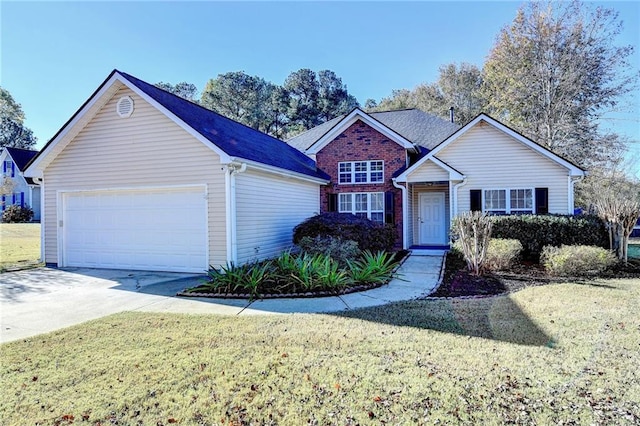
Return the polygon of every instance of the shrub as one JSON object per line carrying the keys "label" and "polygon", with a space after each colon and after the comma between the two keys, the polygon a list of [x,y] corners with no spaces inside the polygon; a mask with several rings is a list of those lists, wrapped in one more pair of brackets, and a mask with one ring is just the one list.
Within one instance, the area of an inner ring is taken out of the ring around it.
{"label": "shrub", "polygon": [[365,218],[358,217],[349,213],[324,213],[307,219],[294,228],[293,243],[298,244],[305,237],[329,236],[354,241],[358,244],[358,248],[363,251],[368,250],[372,252],[385,251],[391,251],[396,239],[396,231],[393,225],[375,223]]}
{"label": "shrub", "polygon": [[492,238],[489,243],[486,261],[486,267],[491,270],[503,270],[511,268],[519,257],[522,250],[522,245],[519,240],[512,239]]}
{"label": "shrub", "polygon": [[351,278],[354,282],[361,283],[373,283],[377,284],[386,282],[391,276],[396,263],[394,256],[386,252],[379,252],[374,254],[365,250],[361,259],[348,263]]}
{"label": "shrub", "polygon": [[323,254],[330,257],[337,262],[342,266],[346,266],[347,262],[357,258],[359,254],[358,244],[354,241],[350,240],[345,240],[331,236],[323,235],[319,235],[313,238],[307,236],[301,239],[298,245],[303,252],[313,255],[318,254]]}
{"label": "shrub", "polygon": [[514,215],[510,216],[492,216],[492,234],[493,238],[514,239],[519,240],[523,247],[522,256],[527,260],[539,261],[543,247],[549,245],[558,247],[562,245],[585,245],[603,247],[608,247],[608,236],[604,224],[597,216],[591,215]]}
{"label": "shrub", "polygon": [[34,213],[32,209],[27,206],[23,207],[16,205],[12,205],[7,207],[4,211],[2,215],[3,222],[10,223],[20,223],[29,222],[32,220]]}
{"label": "shrub", "polygon": [[480,212],[466,212],[456,217],[453,221],[452,228],[454,236],[458,238],[459,246],[469,270],[478,276],[483,270],[490,238],[492,225],[490,217]]}
{"label": "shrub", "polygon": [[[518,258],[522,250],[522,245],[518,240],[512,239],[491,238],[488,246],[484,265],[487,269],[496,271],[508,269],[513,266],[513,265]],[[463,255],[462,245],[459,239],[454,243],[453,248],[455,251]]]}
{"label": "shrub", "polygon": [[550,246],[545,246],[542,251],[541,258],[542,263],[550,274],[561,276],[589,276],[598,275],[617,262],[614,255],[606,249],[600,247],[580,245],[564,245],[560,247]]}

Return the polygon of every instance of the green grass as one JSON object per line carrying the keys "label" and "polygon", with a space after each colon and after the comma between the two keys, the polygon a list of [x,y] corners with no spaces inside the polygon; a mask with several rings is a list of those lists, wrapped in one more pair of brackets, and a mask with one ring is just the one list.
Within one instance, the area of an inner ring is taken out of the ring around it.
{"label": "green grass", "polygon": [[40,224],[33,223],[17,224],[0,223],[0,272],[7,269],[13,268],[17,268],[35,265],[39,263],[41,242],[40,237]]}
{"label": "green grass", "polygon": [[421,424],[639,424],[640,418],[640,318],[636,309],[640,304],[640,279],[531,287],[513,295],[485,299],[415,301],[335,315],[291,315],[238,317],[124,313],[56,332],[0,346],[0,425],[43,424],[158,424],[217,425],[268,424],[290,425]]}

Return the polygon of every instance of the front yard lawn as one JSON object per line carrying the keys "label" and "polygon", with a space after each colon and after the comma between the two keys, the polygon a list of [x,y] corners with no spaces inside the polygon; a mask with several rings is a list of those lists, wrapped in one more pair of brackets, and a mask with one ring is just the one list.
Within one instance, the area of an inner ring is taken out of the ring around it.
{"label": "front yard lawn", "polygon": [[61,331],[0,346],[0,425],[44,424],[205,425],[298,424],[342,425],[369,424],[594,424],[638,425],[640,421],[640,279],[626,279],[529,287],[510,295],[478,299],[443,299],[414,301],[334,315],[293,315],[232,317],[135,313],[120,314]]}
{"label": "front yard lawn", "polygon": [[0,223],[0,272],[10,268],[17,268],[39,264],[41,242],[40,237],[41,224],[37,223]]}

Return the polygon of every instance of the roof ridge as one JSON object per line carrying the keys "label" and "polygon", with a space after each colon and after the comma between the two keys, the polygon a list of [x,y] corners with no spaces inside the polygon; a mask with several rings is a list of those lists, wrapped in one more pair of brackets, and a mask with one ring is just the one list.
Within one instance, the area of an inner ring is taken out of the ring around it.
{"label": "roof ridge", "polygon": [[285,141],[286,144],[287,142],[292,140],[309,132],[333,120],[335,120],[339,118],[341,119],[345,117],[349,114],[341,114],[341,115],[331,118],[331,119],[324,122],[302,132],[297,135],[290,138]]}

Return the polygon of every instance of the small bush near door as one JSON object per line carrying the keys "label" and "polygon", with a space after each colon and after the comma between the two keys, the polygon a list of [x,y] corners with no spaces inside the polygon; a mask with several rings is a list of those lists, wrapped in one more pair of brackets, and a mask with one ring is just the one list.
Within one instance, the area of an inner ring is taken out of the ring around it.
{"label": "small bush near door", "polygon": [[563,246],[559,247],[549,246],[545,246],[542,251],[541,262],[550,274],[558,276],[596,276],[603,272],[616,263],[617,261],[614,255],[609,251],[601,247],[587,246]]}
{"label": "small bush near door", "polygon": [[368,251],[373,252],[384,251],[388,252],[392,250],[396,239],[396,229],[392,225],[376,223],[366,218],[359,217],[349,213],[323,213],[307,219],[294,228],[293,243],[300,244],[301,240],[306,237],[314,238],[318,236],[328,236],[345,240],[355,241],[361,251]]}
{"label": "small bush near door", "polygon": [[32,209],[27,206],[23,207],[16,205],[12,205],[7,207],[4,211],[2,215],[2,221],[6,223],[24,223],[29,222],[32,220],[34,213]]}
{"label": "small bush near door", "polygon": [[[494,238],[490,239],[484,264],[487,269],[493,271],[507,270],[513,266],[519,258],[522,250],[522,245],[518,240],[512,239],[507,239]],[[462,254],[462,245],[459,240],[454,243],[453,248]]]}

